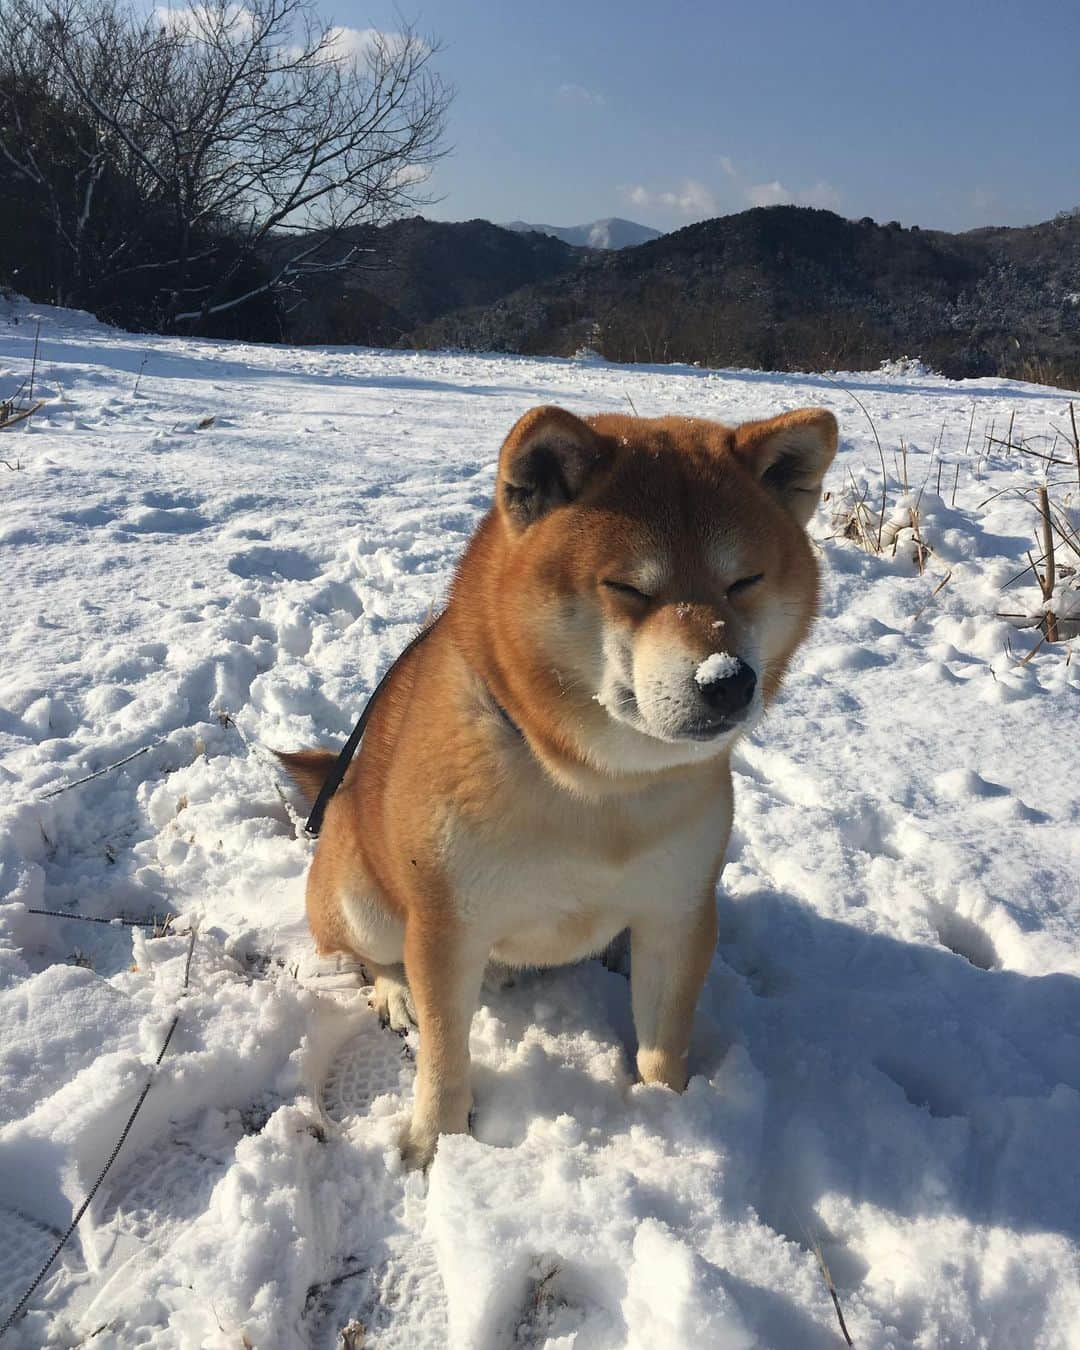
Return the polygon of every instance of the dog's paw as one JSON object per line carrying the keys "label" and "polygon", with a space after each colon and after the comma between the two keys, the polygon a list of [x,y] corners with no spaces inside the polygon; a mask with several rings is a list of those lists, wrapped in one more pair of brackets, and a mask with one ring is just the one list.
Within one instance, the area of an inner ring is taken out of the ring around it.
{"label": "dog's paw", "polygon": [[418,1085],[418,1098],[409,1125],[399,1138],[399,1145],[406,1167],[416,1170],[426,1170],[433,1160],[440,1136],[471,1133],[474,1105],[471,1090],[466,1086],[460,1085],[444,1094],[437,1103],[424,1098],[423,1087]]}
{"label": "dog's paw", "polygon": [[640,1079],[644,1084],[664,1086],[680,1093],[685,1090],[688,1078],[687,1061],[685,1057],[657,1048],[640,1048],[637,1055],[637,1066]]}
{"label": "dog's paw", "polygon": [[392,976],[380,975],[375,980],[369,1003],[378,1016],[382,1024],[400,1034],[405,1034],[417,1024],[416,1014],[409,986],[405,981]]}
{"label": "dog's paw", "polygon": [[361,962],[342,953],[321,954],[314,951],[308,951],[297,964],[295,972],[298,982],[317,992],[350,992],[361,987],[364,982],[363,966]]}
{"label": "dog's paw", "polygon": [[439,1136],[428,1131],[417,1132],[410,1123],[402,1133],[399,1139],[399,1147],[404,1165],[409,1170],[426,1172],[434,1158]]}

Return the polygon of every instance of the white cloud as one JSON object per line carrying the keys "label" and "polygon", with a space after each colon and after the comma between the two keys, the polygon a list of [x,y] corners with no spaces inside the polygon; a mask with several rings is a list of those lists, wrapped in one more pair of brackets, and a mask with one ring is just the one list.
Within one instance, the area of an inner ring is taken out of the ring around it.
{"label": "white cloud", "polygon": [[797,197],[799,204],[821,208],[839,212],[842,201],[840,192],[825,180],[818,180],[812,187],[799,193]]}
{"label": "white cloud", "polygon": [[663,203],[687,215],[712,215],[716,213],[717,207],[715,198],[706,186],[696,179],[685,179],[679,191],[661,194]]}
{"label": "white cloud", "polygon": [[[341,60],[366,60],[382,45],[392,58],[400,54],[406,42],[413,44],[421,55],[428,49],[416,36],[370,28],[360,29],[335,25],[327,28],[325,35],[328,53]],[[196,37],[201,33],[211,33],[219,27],[218,11],[206,5],[197,3],[178,7],[159,5],[153,11],[159,22],[168,32]],[[228,6],[225,12],[225,26],[239,36],[250,35],[254,24],[254,13],[238,2]],[[298,45],[290,45],[285,50],[298,57],[304,49]]]}
{"label": "white cloud", "polygon": [[586,88],[578,84],[566,83],[558,87],[557,96],[560,101],[598,107],[605,107],[605,97],[600,93]]}
{"label": "white cloud", "polygon": [[393,187],[405,188],[426,182],[431,176],[431,166],[416,164],[405,164],[394,170],[390,177]]}
{"label": "white cloud", "polygon": [[407,42],[417,48],[420,55],[427,47],[416,36],[370,28],[359,29],[343,26],[332,26],[327,31],[327,37],[335,55],[345,59],[367,59],[382,44],[391,57],[399,55]]}
{"label": "white cloud", "polygon": [[342,57],[365,57],[375,46],[380,35],[378,31],[370,28],[360,29],[335,25],[327,30],[327,37],[336,54]]}
{"label": "white cloud", "polygon": [[738,193],[750,206],[765,207],[786,204],[795,204],[839,211],[842,199],[838,190],[825,180],[820,179],[807,188],[792,190],[778,179],[754,184],[745,184],[734,161],[729,156],[719,156],[718,163],[731,184],[718,194],[700,179],[686,177],[676,189],[654,190],[641,183],[621,189],[630,203],[639,208],[657,210],[691,220],[698,220],[741,208],[739,200],[731,194]]}
{"label": "white cloud", "polygon": [[793,194],[777,179],[770,182],[750,186],[745,189],[746,199],[755,207],[764,207],[791,203],[794,199]]}
{"label": "white cloud", "polygon": [[785,204],[794,204],[838,211],[842,200],[839,191],[822,178],[808,188],[795,191],[790,190],[781,182],[775,179],[769,182],[749,186],[745,188],[746,198],[752,206],[763,207]]}
{"label": "white cloud", "polygon": [[[193,37],[201,33],[213,32],[218,28],[221,16],[216,8],[201,4],[192,4],[175,8],[169,5],[159,5],[152,11],[163,29],[171,33]],[[224,14],[225,27],[249,34],[253,28],[254,18],[252,12],[239,3],[227,7]]]}
{"label": "white cloud", "polygon": [[633,205],[641,207],[657,207],[690,217],[700,218],[715,215],[718,209],[716,199],[706,185],[696,179],[686,178],[677,190],[654,192],[640,184],[623,190]]}

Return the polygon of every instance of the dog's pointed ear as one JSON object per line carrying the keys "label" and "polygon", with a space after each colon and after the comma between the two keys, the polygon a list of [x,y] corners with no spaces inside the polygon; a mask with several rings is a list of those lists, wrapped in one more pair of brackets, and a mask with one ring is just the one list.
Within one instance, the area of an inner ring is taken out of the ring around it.
{"label": "dog's pointed ear", "polygon": [[553,509],[576,499],[604,457],[600,440],[585,422],[562,408],[542,405],[524,414],[510,431],[500,453],[497,490],[497,505],[513,529],[523,530]]}
{"label": "dog's pointed ear", "polygon": [[838,440],[838,427],[834,415],[825,408],[803,408],[770,419],[745,423],[736,428],[735,453],[762,484],[803,527],[809,522],[820,500],[823,478],[835,454]]}

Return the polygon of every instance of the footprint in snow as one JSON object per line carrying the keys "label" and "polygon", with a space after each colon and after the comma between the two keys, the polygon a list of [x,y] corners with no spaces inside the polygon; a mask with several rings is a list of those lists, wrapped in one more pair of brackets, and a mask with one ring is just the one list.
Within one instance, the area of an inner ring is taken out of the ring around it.
{"label": "footprint in snow", "polygon": [[910,1105],[927,1112],[934,1118],[955,1118],[966,1114],[962,1096],[939,1074],[935,1074],[924,1065],[916,1065],[889,1058],[881,1058],[874,1063],[877,1070],[899,1087]]}
{"label": "footprint in snow", "polygon": [[406,1046],[398,1036],[382,1027],[373,1016],[366,1020],[361,1030],[340,1049],[332,1061],[319,1091],[320,1104],[327,1118],[338,1126],[366,1114],[378,1096],[402,1093],[412,1076],[413,1062]]}
{"label": "footprint in snow", "polygon": [[140,499],[144,506],[164,510],[170,510],[181,509],[194,510],[202,504],[202,499],[188,494],[163,491],[149,490],[142,493]]}
{"label": "footprint in snow", "polygon": [[954,800],[962,801],[971,798],[988,798],[1005,796],[1010,793],[1008,788],[985,779],[972,769],[959,768],[937,775],[934,780],[934,786],[939,795]]}
{"label": "footprint in snow", "polygon": [[863,670],[888,664],[889,658],[885,653],[872,651],[859,645],[842,643],[823,646],[812,649],[803,658],[801,664],[805,673],[813,675],[836,671]]}
{"label": "footprint in snow", "polygon": [[972,769],[959,768],[937,775],[934,779],[934,788],[940,798],[980,807],[983,813],[1003,821],[1013,819],[1033,823],[1044,823],[1050,818],[1047,814],[1030,806],[1014,795],[1008,787],[985,779]]}
{"label": "footprint in snow", "polygon": [[0,1208],[0,1324],[5,1320],[20,1295],[38,1272],[54,1245],[59,1234],[12,1209]]}
{"label": "footprint in snow", "polygon": [[190,533],[206,528],[209,523],[199,512],[186,508],[174,508],[170,509],[151,507],[137,512],[122,524],[125,530],[136,533]]}
{"label": "footprint in snow", "polygon": [[227,569],[235,575],[249,579],[277,579],[301,581],[310,581],[320,575],[321,567],[318,562],[298,550],[267,547],[255,547],[245,552],[234,555],[228,560]]}
{"label": "footprint in snow", "polygon": [[117,519],[118,512],[106,506],[98,505],[61,512],[58,517],[62,522],[78,525],[93,526],[109,524]]}

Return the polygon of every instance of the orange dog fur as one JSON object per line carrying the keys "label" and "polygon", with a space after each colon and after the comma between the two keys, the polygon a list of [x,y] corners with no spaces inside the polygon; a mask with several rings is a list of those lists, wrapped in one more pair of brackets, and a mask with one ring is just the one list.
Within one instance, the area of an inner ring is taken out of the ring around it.
{"label": "orange dog fur", "polygon": [[[527,412],[510,431],[500,455],[495,502],[466,548],[437,628],[399,666],[375,707],[357,759],[329,805],[307,884],[307,915],[318,951],[359,958],[375,979],[374,1003],[393,1026],[416,1020],[421,1034],[414,1111],[402,1148],[410,1165],[427,1166],[441,1134],[467,1131],[471,1106],[468,1032],[487,963],[546,967],[599,953],[619,932],[629,928],[638,1071],[642,1080],[683,1090],[694,1008],[716,945],[715,889],[732,823],[731,749],[772,699],[817,609],[818,571],[805,532],[838,441],[835,418],[825,410],[805,409],[733,428],[704,420],[598,415],[583,420],[557,407]],[[327,751],[281,756],[311,796],[334,761]]]}

